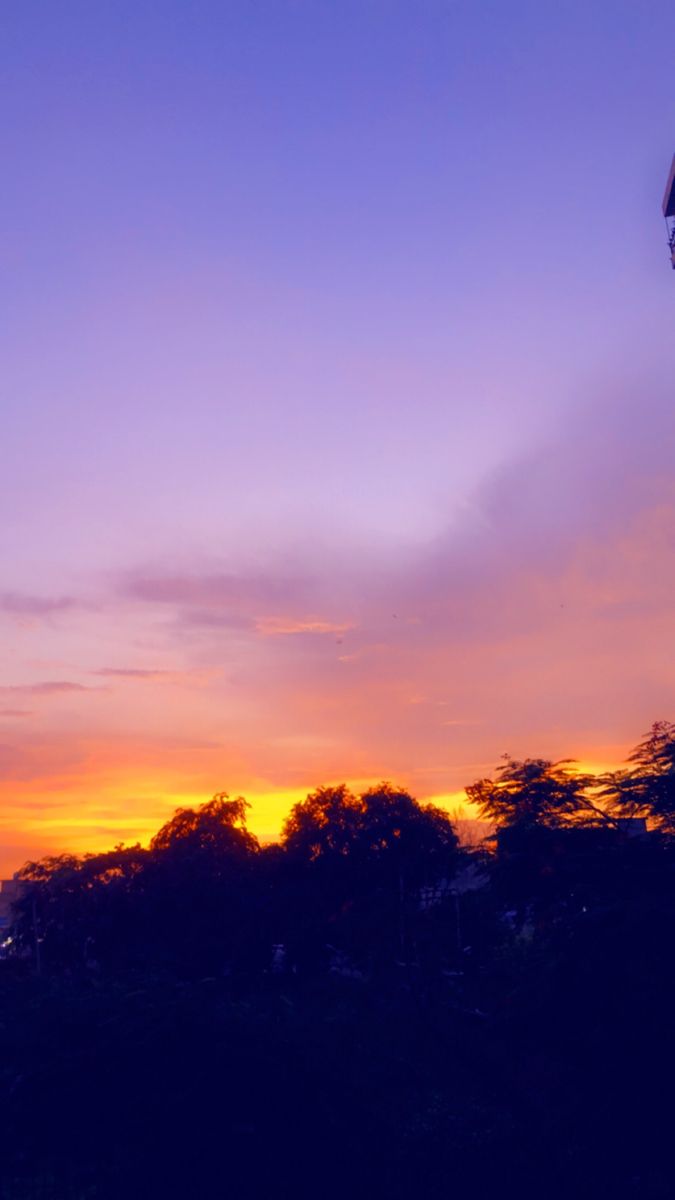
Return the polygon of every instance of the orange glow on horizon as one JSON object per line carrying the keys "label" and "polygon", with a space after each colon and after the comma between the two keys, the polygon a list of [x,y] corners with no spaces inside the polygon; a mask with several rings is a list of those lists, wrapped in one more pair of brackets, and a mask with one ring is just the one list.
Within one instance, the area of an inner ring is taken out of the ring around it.
{"label": "orange glow on horizon", "polygon": [[[151,838],[179,807],[195,807],[207,801],[216,789],[183,786],[155,772],[144,777],[138,772],[118,772],[112,779],[109,772],[94,772],[76,779],[52,779],[0,785],[2,812],[0,819],[0,874],[12,874],[28,857],[37,858],[49,853],[103,851],[119,843],[147,845]],[[273,789],[256,787],[228,789],[230,795],[242,794],[249,803],[248,827],[263,842],[275,841],[280,835],[283,822],[294,804],[303,800],[318,784],[313,782],[303,787]],[[462,792],[422,797],[458,816],[462,808],[470,815]],[[347,778],[348,785],[358,791],[376,785],[382,776]]]}
{"label": "orange glow on horizon", "polygon": [[[92,759],[71,773],[44,775],[28,780],[0,782],[0,876],[10,875],[28,859],[52,853],[102,851],[120,843],[145,845],[178,807],[195,807],[208,800],[218,788],[210,771],[190,777],[188,763],[182,772],[179,764],[161,767],[148,764],[120,768],[109,748],[107,754]],[[248,826],[263,843],[278,839],[284,821],[293,805],[322,783],[346,782],[355,790],[363,790],[380,782],[384,775],[345,775],[339,778],[313,779],[303,786],[273,788],[252,779],[249,785],[225,787],[231,796],[241,794],[249,803]],[[402,779],[396,779],[424,803],[432,803],[448,811],[452,818],[479,819],[479,812],[467,801],[464,789],[427,793]],[[597,774],[617,766],[599,754],[575,763],[576,771]]]}

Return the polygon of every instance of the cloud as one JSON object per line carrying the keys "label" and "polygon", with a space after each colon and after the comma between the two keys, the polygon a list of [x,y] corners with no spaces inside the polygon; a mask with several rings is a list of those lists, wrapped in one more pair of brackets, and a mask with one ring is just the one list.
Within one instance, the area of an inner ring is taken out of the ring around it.
{"label": "cloud", "polygon": [[36,696],[61,694],[103,690],[88,687],[80,683],[66,680],[58,680],[54,681],[43,681],[29,684],[0,686],[0,694],[28,694]]}
{"label": "cloud", "polygon": [[187,570],[183,573],[139,570],[128,574],[122,579],[121,592],[125,597],[143,605],[159,605],[172,611],[177,626],[186,630],[203,631],[207,637],[209,630],[240,635],[271,637],[293,635],[342,634],[355,625],[352,614],[345,615],[344,606],[354,581],[347,577],[343,586],[335,563],[327,572],[316,562],[306,563],[297,571],[271,569],[255,573],[214,570],[203,572]]}
{"label": "cloud", "polygon": [[45,597],[19,592],[5,592],[0,594],[0,611],[12,615],[22,616],[43,617],[72,609],[78,605],[78,601],[72,596]]}
{"label": "cloud", "polygon": [[338,623],[314,617],[303,619],[298,619],[279,617],[260,618],[256,623],[255,629],[265,636],[306,635],[342,634],[355,627],[348,623]]}
{"label": "cloud", "polygon": [[103,667],[91,672],[96,676],[113,678],[147,680],[156,680],[174,676],[178,673],[162,669],[119,668]]}
{"label": "cloud", "polygon": [[298,595],[306,593],[311,587],[310,578],[271,573],[235,573],[231,572],[183,573],[148,573],[142,572],[127,574],[121,585],[122,593],[132,599],[154,604],[169,605],[183,609],[212,612],[225,611],[236,616],[282,608],[297,599]]}
{"label": "cloud", "polygon": [[21,718],[33,715],[31,710],[7,708],[2,708],[0,711],[0,717],[15,718]]}
{"label": "cloud", "polygon": [[210,629],[236,633],[254,632],[256,619],[252,616],[215,609],[208,609],[184,607],[178,611],[176,622],[183,629],[206,630]]}
{"label": "cloud", "polygon": [[39,683],[28,685],[20,689],[32,692],[33,694],[46,695],[61,693],[79,692],[95,690],[77,682],[58,680],[60,681],[44,681]]}
{"label": "cloud", "polygon": [[[422,779],[422,765],[445,776],[444,787],[460,786],[467,761],[488,767],[506,748],[518,753],[581,754],[636,738],[654,717],[673,714],[672,597],[675,587],[675,406],[658,390],[649,403],[642,394],[578,408],[551,442],[501,468],[468,499],[464,510],[436,539],[350,575],[342,563],[325,581],[325,598],[335,584],[347,611],[359,613],[335,654],[315,653],[312,638],[267,637],[265,656],[250,661],[241,685],[250,704],[258,704],[262,724],[273,721],[278,747],[300,727],[311,737],[330,731],[350,753],[344,756]],[[312,621],[329,628],[334,618],[330,603],[312,605]],[[278,618],[272,615],[265,623],[273,631]],[[448,709],[460,719],[449,724]]]}
{"label": "cloud", "polygon": [[[542,734],[556,753],[568,731],[571,740],[604,738],[637,719],[640,728],[663,703],[667,688],[661,625],[668,622],[675,579],[675,473],[669,456],[675,440],[675,408],[657,389],[650,403],[630,395],[576,408],[549,443],[502,466],[475,491],[436,539],[392,553],[378,552],[370,562],[329,555],[329,547],[316,548],[290,568],[249,573],[223,569],[179,572],[141,569],[125,577],[125,596],[173,610],[175,625],[164,627],[165,648],[178,644],[186,628],[201,632],[188,648],[197,660],[223,667],[223,707],[253,758],[261,752],[253,728],[288,739],[300,728],[319,738],[329,731],[359,759],[370,756],[379,764],[439,763],[449,774],[461,740],[473,761]],[[652,695],[653,710],[646,712],[645,694]]]}
{"label": "cloud", "polygon": [[155,668],[115,667],[104,666],[91,671],[91,675],[111,681],[135,683],[156,683],[184,688],[203,688],[209,686],[220,676],[221,672],[218,668],[211,667],[178,669]]}
{"label": "cloud", "polygon": [[[336,779],[395,777],[422,796],[450,794],[492,768],[502,752],[583,757],[590,761],[616,762],[654,717],[673,715],[672,596],[675,589],[675,406],[641,398],[579,408],[553,440],[495,471],[432,540],[362,556],[337,556],[330,545],[309,547],[291,568],[274,562],[254,574],[222,562],[203,571],[197,560],[180,571],[139,566],[115,583],[116,597],[93,618],[101,624],[83,632],[83,661],[94,689],[67,679],[78,645],[31,664],[35,672],[63,671],[67,677],[5,690],[0,698],[20,709],[19,696],[106,691],[105,705],[63,704],[52,725],[44,713],[46,743],[36,747],[29,725],[16,721],[0,762],[13,795],[17,779],[29,779],[31,791],[80,790],[121,808],[144,782],[153,796],[192,797],[219,789],[271,795]],[[142,683],[158,684],[150,707]],[[159,665],[178,661],[186,666],[178,672]],[[124,795],[115,780],[126,771]]]}

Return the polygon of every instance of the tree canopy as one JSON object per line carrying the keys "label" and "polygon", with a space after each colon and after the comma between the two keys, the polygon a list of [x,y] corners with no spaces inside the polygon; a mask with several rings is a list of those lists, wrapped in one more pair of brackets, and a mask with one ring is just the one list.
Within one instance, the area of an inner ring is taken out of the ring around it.
{"label": "tree canopy", "polygon": [[319,788],[294,806],[283,827],[282,844],[291,855],[311,862],[342,857],[366,864],[374,871],[388,865],[417,879],[447,863],[457,847],[457,838],[448,814],[434,805],[422,805],[405,790],[384,782],[356,795],[345,785]]}
{"label": "tree canopy", "polygon": [[501,828],[557,827],[577,820],[583,816],[594,821],[603,819],[604,814],[589,797],[588,792],[595,782],[594,777],[574,770],[572,760],[553,761],[536,758],[518,761],[505,754],[503,761],[496,771],[496,779],[483,778],[466,788],[467,798],[476,805],[481,815]]}
{"label": "tree canopy", "polygon": [[221,792],[197,808],[178,808],[174,815],[158,832],[150,842],[150,851],[175,851],[192,854],[241,855],[256,853],[259,849],[258,840],[246,829],[246,813],[250,805],[241,797],[231,800],[226,792]]}
{"label": "tree canopy", "polygon": [[629,817],[644,817],[669,834],[675,833],[675,724],[668,721],[659,721],[654,723],[628,757],[628,766],[624,769],[607,775],[604,780],[603,797],[614,811]]}

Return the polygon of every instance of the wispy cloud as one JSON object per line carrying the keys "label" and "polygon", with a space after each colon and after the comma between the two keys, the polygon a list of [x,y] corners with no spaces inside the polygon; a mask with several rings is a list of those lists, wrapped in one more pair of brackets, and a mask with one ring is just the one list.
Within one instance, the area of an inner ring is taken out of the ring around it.
{"label": "wispy cloud", "polygon": [[52,680],[18,685],[11,685],[0,687],[0,694],[28,694],[36,696],[44,696],[69,693],[76,693],[99,690],[92,688],[80,683],[66,680]]}
{"label": "wispy cloud", "polygon": [[266,617],[256,621],[255,629],[265,636],[342,634],[355,627],[349,623],[339,623],[314,617],[303,619],[299,619],[280,617]]}
{"label": "wispy cloud", "polygon": [[44,617],[75,608],[79,602],[72,596],[58,596],[48,597],[18,592],[5,592],[0,594],[0,612],[12,615],[30,617]]}
{"label": "wispy cloud", "polygon": [[164,679],[168,677],[175,677],[178,673],[163,669],[122,668],[104,667],[95,670],[91,673],[97,676],[110,678],[146,680],[155,680]]}
{"label": "wispy cloud", "polygon": [[187,687],[203,687],[213,682],[221,673],[218,668],[186,668],[182,669],[122,667],[115,667],[105,666],[90,671],[93,676],[113,681],[136,683],[157,683]]}
{"label": "wispy cloud", "polygon": [[271,572],[254,574],[223,572],[147,573],[142,571],[127,574],[121,582],[122,594],[132,599],[150,603],[204,611],[226,611],[235,614],[265,612],[272,608],[279,610],[311,590],[310,578]]}
{"label": "wispy cloud", "polygon": [[353,585],[353,581],[348,579],[343,587],[332,573],[322,575],[316,563],[308,564],[295,573],[272,569],[254,574],[222,571],[187,571],[183,574],[139,571],[126,575],[120,585],[124,597],[145,605],[158,605],[169,610],[180,627],[206,633],[210,630],[267,637],[302,635],[342,634],[355,624],[340,611],[343,599]]}

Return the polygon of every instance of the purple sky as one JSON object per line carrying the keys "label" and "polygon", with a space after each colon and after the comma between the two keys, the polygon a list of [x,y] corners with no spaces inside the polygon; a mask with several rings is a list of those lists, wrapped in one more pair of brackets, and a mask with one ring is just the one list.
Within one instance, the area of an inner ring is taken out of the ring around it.
{"label": "purple sky", "polygon": [[638,3],[325,0],[64,4],[10,1],[0,12],[2,442],[0,757],[2,870],[42,851],[146,837],[176,804],[227,787],[254,800],[253,827],[272,835],[290,801],[318,782],[393,776],[425,796],[452,796],[507,751],[615,761],[655,717],[672,717],[675,676],[675,289],[658,208],[675,142],[673,3]]}

